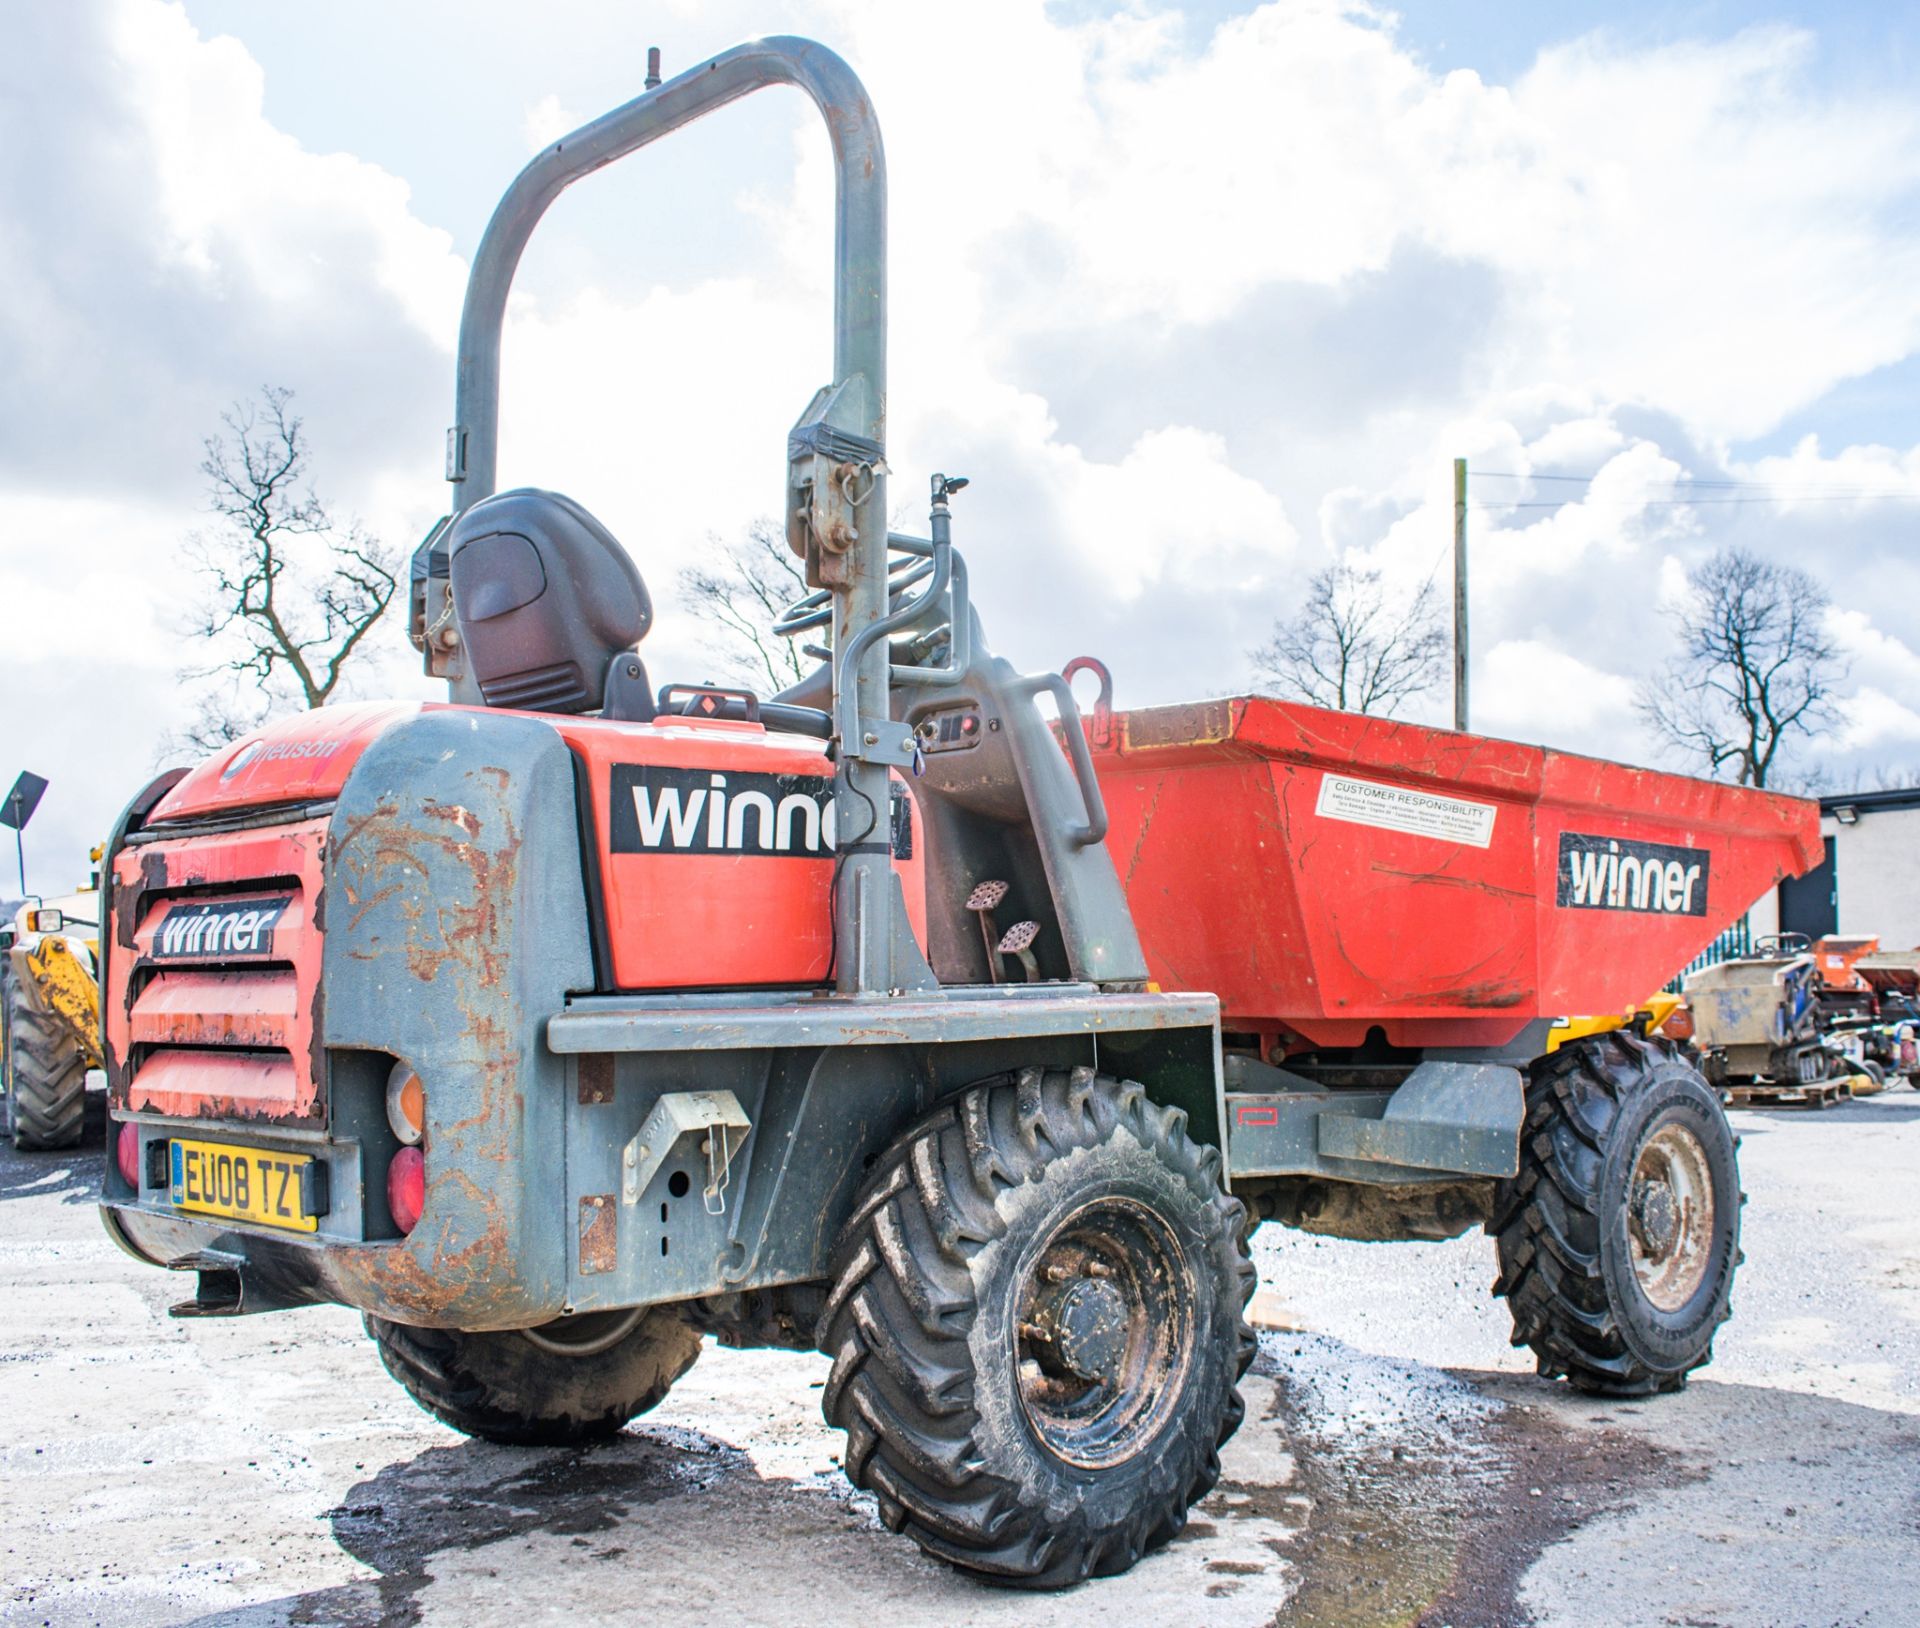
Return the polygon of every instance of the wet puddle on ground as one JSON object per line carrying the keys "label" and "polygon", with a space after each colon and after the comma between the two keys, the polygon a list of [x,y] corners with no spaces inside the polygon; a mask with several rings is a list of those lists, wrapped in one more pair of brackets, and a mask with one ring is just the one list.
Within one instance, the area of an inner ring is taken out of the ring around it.
{"label": "wet puddle on ground", "polygon": [[834,1623],[882,1615],[901,1624],[1061,1626],[1115,1613],[1158,1628],[1511,1628],[1527,1620],[1514,1601],[1523,1571],[1547,1544],[1637,1487],[1634,1442],[1608,1430],[1571,1432],[1528,1396],[1534,1382],[1511,1375],[1461,1375],[1372,1356],[1323,1335],[1268,1328],[1243,1387],[1248,1419],[1222,1452],[1223,1477],[1178,1540],[1124,1577],[1049,1597],[982,1588],[881,1530],[869,1499],[852,1491],[824,1459],[830,1439],[813,1426],[727,1430],[733,1441],[663,1423],[636,1425],[612,1445],[579,1453],[531,1455],[469,1442],[432,1448],[359,1482],[328,1515],[337,1542],[375,1576],[206,1620],[239,1624],[424,1624],[646,1619],[666,1612],[682,1623]]}
{"label": "wet puddle on ground", "polygon": [[1618,1506],[1662,1466],[1653,1449],[1611,1430],[1571,1433],[1524,1393],[1536,1382],[1512,1375],[1465,1376],[1368,1355],[1323,1335],[1268,1329],[1245,1385],[1250,1417],[1240,1436],[1287,1460],[1290,1475],[1249,1474],[1246,1461],[1229,1443],[1221,1486],[1196,1510],[1195,1535],[1218,1539],[1241,1523],[1264,1527],[1255,1543],[1268,1557],[1254,1566],[1212,1566],[1224,1575],[1207,1592],[1231,1596],[1274,1565],[1285,1570],[1288,1595],[1272,1622],[1299,1628],[1515,1628],[1529,1619],[1515,1600],[1522,1575],[1543,1549],[1598,1512]]}

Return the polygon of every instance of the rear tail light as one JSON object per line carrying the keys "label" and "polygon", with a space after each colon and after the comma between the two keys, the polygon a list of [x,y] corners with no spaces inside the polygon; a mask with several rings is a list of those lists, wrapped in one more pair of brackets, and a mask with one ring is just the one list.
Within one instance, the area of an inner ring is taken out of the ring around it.
{"label": "rear tail light", "polygon": [[404,1062],[396,1062],[389,1074],[386,1095],[386,1110],[390,1126],[396,1138],[406,1147],[415,1147],[421,1142],[424,1124],[424,1090],[416,1073]]}
{"label": "rear tail light", "polygon": [[410,1234],[420,1219],[424,1206],[424,1158],[418,1147],[402,1147],[389,1163],[387,1175],[387,1196],[390,1213],[397,1228],[403,1235]]}
{"label": "rear tail light", "polygon": [[116,1165],[123,1180],[137,1193],[140,1189],[140,1144],[137,1124],[126,1122],[119,1126],[115,1146]]}

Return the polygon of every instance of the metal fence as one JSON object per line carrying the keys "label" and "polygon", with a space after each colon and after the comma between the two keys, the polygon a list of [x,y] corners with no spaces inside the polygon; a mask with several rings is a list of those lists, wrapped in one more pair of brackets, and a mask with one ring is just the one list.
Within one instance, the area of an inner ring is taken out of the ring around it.
{"label": "metal fence", "polygon": [[1666,988],[1670,993],[1681,993],[1685,977],[1720,962],[1747,956],[1751,953],[1752,939],[1749,920],[1744,914],[1714,938],[1711,943],[1670,981]]}

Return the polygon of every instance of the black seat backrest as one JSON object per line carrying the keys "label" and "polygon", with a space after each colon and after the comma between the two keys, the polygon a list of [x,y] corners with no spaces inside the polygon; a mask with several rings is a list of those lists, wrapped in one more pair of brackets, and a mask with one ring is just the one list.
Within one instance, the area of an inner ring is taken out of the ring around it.
{"label": "black seat backrest", "polygon": [[617,653],[634,649],[653,621],[650,597],[637,567],[613,535],[580,505],[557,493],[519,488],[484,499],[458,515],[446,539],[455,614],[473,678],[489,706],[573,714],[601,707],[608,664]]}

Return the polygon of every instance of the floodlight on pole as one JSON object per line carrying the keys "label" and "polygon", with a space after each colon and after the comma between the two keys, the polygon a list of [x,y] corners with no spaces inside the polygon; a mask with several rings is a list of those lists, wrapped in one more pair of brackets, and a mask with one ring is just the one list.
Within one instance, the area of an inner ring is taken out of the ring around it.
{"label": "floodlight on pole", "polygon": [[0,825],[9,826],[16,831],[16,849],[22,897],[27,894],[24,864],[23,830],[26,823],[31,818],[48,786],[48,781],[43,777],[24,771],[19,775],[4,800],[0,802]]}

